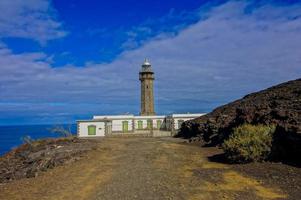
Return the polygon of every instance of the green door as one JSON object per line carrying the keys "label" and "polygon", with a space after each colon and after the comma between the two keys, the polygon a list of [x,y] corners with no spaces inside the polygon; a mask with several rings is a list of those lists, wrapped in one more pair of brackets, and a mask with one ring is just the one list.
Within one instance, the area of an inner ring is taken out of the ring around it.
{"label": "green door", "polygon": [[122,128],[123,132],[127,132],[128,130],[128,121],[123,121],[122,124]]}
{"label": "green door", "polygon": [[152,120],[148,120],[147,123],[147,128],[150,129],[152,128]]}
{"label": "green door", "polygon": [[143,122],[142,121],[138,121],[138,129],[141,129],[139,130],[143,129]]}
{"label": "green door", "polygon": [[96,135],[96,126],[94,125],[89,125],[88,128],[88,135]]}
{"label": "green door", "polygon": [[162,124],[161,120],[157,120],[157,128],[160,129],[161,128],[161,124]]}

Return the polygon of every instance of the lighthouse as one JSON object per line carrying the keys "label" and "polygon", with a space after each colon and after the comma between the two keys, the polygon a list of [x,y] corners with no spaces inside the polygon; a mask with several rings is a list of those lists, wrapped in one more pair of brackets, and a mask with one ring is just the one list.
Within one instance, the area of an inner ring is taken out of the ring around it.
{"label": "lighthouse", "polygon": [[139,79],[141,83],[141,105],[140,116],[135,116],[131,114],[121,115],[97,115],[93,116],[93,119],[87,120],[81,120],[77,121],[78,125],[77,132],[78,137],[99,137],[114,135],[132,135],[130,134],[144,135],[156,137],[171,136],[178,130],[181,128],[183,122],[189,120],[194,119],[203,115],[205,113],[185,114],[160,115],[156,115],[154,108],[154,90],[153,92],[154,74],[151,64],[150,64],[149,60],[145,59],[142,65],[141,69],[139,73]]}
{"label": "lighthouse", "polygon": [[153,83],[155,78],[154,77],[154,73],[151,66],[150,61],[149,63],[148,59],[145,59],[140,72],[139,73],[139,79],[141,83],[141,106],[140,115],[144,116],[148,116],[155,115],[154,106],[154,100]]}

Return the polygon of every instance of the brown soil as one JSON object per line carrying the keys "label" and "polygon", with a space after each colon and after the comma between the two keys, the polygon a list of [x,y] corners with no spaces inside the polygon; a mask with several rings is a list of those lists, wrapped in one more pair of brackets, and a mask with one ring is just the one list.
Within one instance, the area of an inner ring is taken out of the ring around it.
{"label": "brown soil", "polygon": [[300,189],[301,177],[301,169],[278,163],[249,164],[245,165],[232,165],[223,163],[219,156],[220,150],[212,147],[206,148],[195,145],[188,145],[180,139],[168,138],[106,138],[97,144],[97,148],[88,152],[84,157],[75,162],[60,166],[42,173],[38,177],[21,179],[0,185],[0,199],[67,199],[139,199],[213,199],[241,199],[245,200],[264,199],[301,199]]}

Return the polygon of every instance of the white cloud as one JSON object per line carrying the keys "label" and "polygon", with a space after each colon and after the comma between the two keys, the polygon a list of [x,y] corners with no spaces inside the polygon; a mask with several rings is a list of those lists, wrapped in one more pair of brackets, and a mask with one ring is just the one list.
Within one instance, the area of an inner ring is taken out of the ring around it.
{"label": "white cloud", "polygon": [[138,49],[126,51],[110,64],[88,64],[84,67],[67,66],[58,68],[52,68],[47,56],[42,53],[16,55],[11,52],[4,45],[0,51],[0,64],[1,68],[0,81],[0,99],[4,102],[45,102],[62,102],[67,103],[62,112],[71,111],[74,105],[90,104],[88,107],[80,106],[76,108],[78,114],[84,114],[89,107],[90,114],[93,110],[91,105],[95,103],[95,113],[112,112],[139,111],[139,86],[138,73],[141,63],[145,57],[150,57],[156,76],[156,84],[155,91],[159,112],[190,110],[201,111],[207,107],[212,107],[240,97],[244,95],[290,79],[300,78],[301,74],[301,20],[299,16],[301,5],[282,7],[268,5],[255,9],[251,12],[245,13],[245,9],[248,4],[239,2],[229,2],[204,13],[207,17],[181,31],[177,36],[161,39],[154,39]]}
{"label": "white cloud", "polygon": [[62,30],[62,24],[55,19],[55,11],[48,0],[0,0],[0,37],[14,37],[27,38],[35,40],[43,44],[49,40],[60,38],[68,34]]}

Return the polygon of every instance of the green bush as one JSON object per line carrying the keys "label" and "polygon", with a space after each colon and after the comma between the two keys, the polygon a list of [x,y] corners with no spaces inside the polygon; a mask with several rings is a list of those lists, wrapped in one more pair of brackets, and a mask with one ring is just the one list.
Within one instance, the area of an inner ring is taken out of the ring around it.
{"label": "green bush", "polygon": [[227,140],[223,143],[222,147],[224,151],[226,156],[230,161],[234,162],[243,163],[257,161],[262,161],[268,159],[272,151],[272,147],[273,135],[275,131],[275,126],[256,125],[252,125],[246,124],[235,128],[233,132]]}

